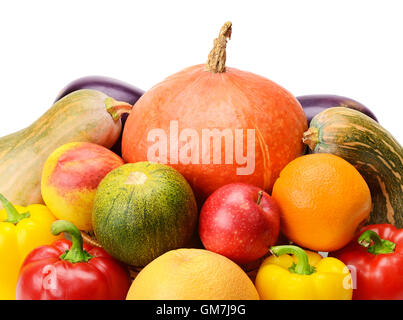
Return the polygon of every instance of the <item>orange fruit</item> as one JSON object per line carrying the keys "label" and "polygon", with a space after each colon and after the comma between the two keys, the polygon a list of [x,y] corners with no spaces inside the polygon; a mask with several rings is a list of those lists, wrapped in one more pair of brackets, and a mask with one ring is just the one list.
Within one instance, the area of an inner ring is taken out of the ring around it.
{"label": "orange fruit", "polygon": [[273,187],[272,196],[277,202],[281,209],[281,228],[286,237],[300,246],[317,251],[332,251],[340,249],[352,240],[358,228],[368,219],[372,206],[370,191],[367,184],[355,167],[340,157],[330,154],[311,154],[299,157],[289,163],[281,172]]}
{"label": "orange fruit", "polygon": [[137,276],[134,280],[127,295],[127,300],[258,300],[259,298],[256,288],[248,276],[239,266],[229,259],[221,255],[202,249],[180,249],[176,250],[172,250],[160,256],[147,265]]}

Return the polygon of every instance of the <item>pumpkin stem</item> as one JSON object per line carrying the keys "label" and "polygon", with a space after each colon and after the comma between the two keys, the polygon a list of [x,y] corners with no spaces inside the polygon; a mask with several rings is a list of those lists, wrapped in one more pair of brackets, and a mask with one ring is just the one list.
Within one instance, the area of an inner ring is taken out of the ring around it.
{"label": "pumpkin stem", "polygon": [[129,104],[129,103],[118,101],[110,97],[108,97],[104,101],[107,112],[111,114],[112,118],[116,121],[120,119],[121,115],[125,113],[130,113],[132,109],[132,105]]}
{"label": "pumpkin stem", "polygon": [[226,22],[221,29],[218,37],[214,41],[214,45],[213,49],[209,52],[208,60],[205,67],[205,70],[210,72],[217,73],[223,73],[226,69],[225,65],[226,61],[226,49],[227,39],[231,39],[232,27],[232,22]]}
{"label": "pumpkin stem", "polygon": [[313,127],[311,127],[305,132],[304,132],[302,140],[304,144],[308,145],[311,150],[314,150],[317,145],[319,141],[319,136],[318,138],[319,133],[318,129]]}

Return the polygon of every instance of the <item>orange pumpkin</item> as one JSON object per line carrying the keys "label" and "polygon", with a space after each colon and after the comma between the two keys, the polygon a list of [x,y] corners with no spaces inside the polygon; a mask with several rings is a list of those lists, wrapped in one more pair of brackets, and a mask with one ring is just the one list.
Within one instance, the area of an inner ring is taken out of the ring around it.
{"label": "orange pumpkin", "polygon": [[234,182],[250,183],[270,192],[272,187],[282,168],[289,162],[301,154],[303,150],[302,137],[307,127],[307,120],[300,104],[292,94],[275,83],[261,76],[225,66],[227,40],[231,35],[232,25],[228,21],[222,28],[210,54],[206,65],[195,65],[172,75],[146,92],[136,103],[125,125],[122,143],[122,154],[125,161],[134,162],[146,160],[168,164],[178,170],[190,183],[200,204],[205,198],[222,185]]}

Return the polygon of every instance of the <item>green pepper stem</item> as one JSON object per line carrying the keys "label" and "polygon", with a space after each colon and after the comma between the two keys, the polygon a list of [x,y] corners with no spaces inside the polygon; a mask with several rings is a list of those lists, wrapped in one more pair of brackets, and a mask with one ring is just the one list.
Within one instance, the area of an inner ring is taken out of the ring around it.
{"label": "green pepper stem", "polygon": [[297,257],[297,263],[292,265],[289,269],[289,271],[297,274],[304,275],[309,275],[315,272],[315,268],[309,264],[308,256],[304,250],[296,246],[290,245],[282,245],[280,246],[275,246],[270,248],[270,251],[276,256],[280,256],[286,254],[291,254]]}
{"label": "green pepper stem", "polygon": [[51,226],[51,233],[54,235],[58,235],[63,232],[67,233],[71,236],[72,240],[72,244],[71,248],[64,253],[58,258],[68,261],[72,263],[84,262],[88,262],[92,257],[88,252],[83,249],[83,240],[81,234],[79,230],[75,225],[68,221],[62,220],[56,220]]}
{"label": "green pepper stem", "polygon": [[[367,252],[377,255],[378,254],[382,254],[393,253],[396,246],[396,244],[391,241],[383,239],[381,239],[377,233],[371,230],[367,230],[362,233],[358,239],[358,243],[362,246],[368,248]],[[371,246],[371,242],[372,240],[373,244]]]}
{"label": "green pepper stem", "polygon": [[4,222],[8,222],[16,225],[19,222],[24,219],[29,217],[31,213],[27,212],[23,213],[22,214],[18,212],[11,202],[6,199],[1,193],[0,196],[0,201],[6,211],[7,216],[7,220]]}

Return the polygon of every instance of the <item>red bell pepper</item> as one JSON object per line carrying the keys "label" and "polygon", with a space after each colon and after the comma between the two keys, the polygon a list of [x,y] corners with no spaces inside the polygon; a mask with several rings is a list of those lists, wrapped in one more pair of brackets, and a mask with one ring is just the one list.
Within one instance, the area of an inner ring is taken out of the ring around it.
{"label": "red bell pepper", "polygon": [[130,279],[128,271],[121,263],[114,259],[101,248],[94,247],[84,244],[80,232],[72,223],[63,220],[59,220],[52,223],[51,230],[55,236],[62,232],[67,233],[71,236],[72,242],[64,239],[56,241],[51,245],[41,246],[35,249],[26,257],[20,270],[16,292],[17,300],[114,300],[125,299],[130,286]]}
{"label": "red bell pepper", "polygon": [[353,300],[403,300],[403,229],[398,229],[389,224],[379,224],[377,225],[369,225],[362,228],[356,238],[345,247],[329,255],[337,258],[345,263],[350,270],[353,281]]}

